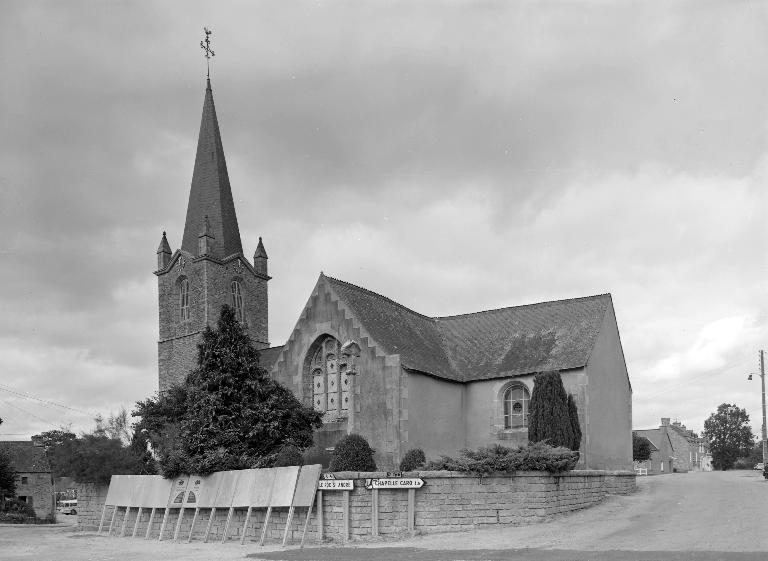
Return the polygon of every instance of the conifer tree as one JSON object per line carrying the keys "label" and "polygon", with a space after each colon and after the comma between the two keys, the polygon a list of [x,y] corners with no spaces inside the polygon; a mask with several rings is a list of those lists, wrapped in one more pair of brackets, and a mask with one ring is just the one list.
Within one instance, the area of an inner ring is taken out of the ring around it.
{"label": "conifer tree", "polygon": [[572,394],[568,394],[568,404],[569,416],[573,433],[573,441],[571,447],[570,445],[571,450],[579,451],[582,437],[582,433],[579,422],[578,413],[578,409]]}
{"label": "conifer tree", "polygon": [[564,388],[559,372],[555,371],[538,373],[534,378],[534,386],[530,401],[528,435],[529,442],[533,443],[543,441],[547,441],[550,445],[572,448],[575,440],[568,402],[568,395]]}
{"label": "conifer tree", "polygon": [[198,346],[198,365],[187,377],[184,385],[165,396],[139,403],[134,415],[143,417],[136,429],[146,428],[150,442],[159,453],[161,470],[168,478],[184,472],[205,475],[215,471],[272,466],[282,448],[293,445],[302,451],[313,444],[313,429],[321,426],[321,415],[310,407],[303,406],[291,391],[270,378],[268,372],[259,366],[258,354],[231,307],[223,306],[216,330],[207,327]]}

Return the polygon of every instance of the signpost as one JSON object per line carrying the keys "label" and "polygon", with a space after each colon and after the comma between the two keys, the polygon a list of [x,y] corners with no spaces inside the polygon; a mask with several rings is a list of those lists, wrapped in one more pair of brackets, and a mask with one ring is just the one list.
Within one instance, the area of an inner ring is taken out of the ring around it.
{"label": "signpost", "polygon": [[424,485],[424,481],[420,478],[375,478],[371,479],[366,479],[366,489],[415,489],[420,488]]}
{"label": "signpost", "polygon": [[318,491],[350,491],[354,489],[353,480],[323,480],[321,479],[318,484]]}
{"label": "signpost", "polygon": [[384,489],[404,489],[408,490],[408,529],[412,534],[414,530],[415,489],[421,488],[425,482],[420,478],[415,478],[401,477],[401,473],[397,472],[390,472],[387,474],[394,477],[380,478],[374,478],[366,479],[365,488],[372,490],[372,536],[378,536],[378,498],[379,490]]}

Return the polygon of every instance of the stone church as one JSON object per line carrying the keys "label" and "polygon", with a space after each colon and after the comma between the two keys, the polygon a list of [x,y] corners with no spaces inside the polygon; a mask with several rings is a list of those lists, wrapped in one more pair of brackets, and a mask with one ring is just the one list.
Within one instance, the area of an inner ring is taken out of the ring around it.
{"label": "stone church", "polygon": [[[326,463],[337,439],[351,431],[364,435],[376,451],[377,465],[382,469],[395,469],[407,449],[422,448],[428,457],[456,454],[459,449],[499,444],[513,447],[527,442],[528,406],[536,372],[559,369],[566,390],[576,398],[583,435],[579,469],[632,469],[631,405],[632,391],[610,294],[524,305],[447,317],[428,317],[372,291],[321,273],[287,343],[270,347],[268,335],[268,257],[260,237],[250,261],[243,251],[211,86],[208,79],[181,248],[172,251],[164,232],[158,249],[159,319],[158,365],[160,391],[182,381],[196,361],[196,346],[206,325],[216,323],[221,305],[230,303],[261,353],[261,364],[303,402],[323,412],[324,426],[316,434],[315,447],[307,452],[308,458]],[[341,356],[342,345],[351,341],[360,347],[352,376]]]}

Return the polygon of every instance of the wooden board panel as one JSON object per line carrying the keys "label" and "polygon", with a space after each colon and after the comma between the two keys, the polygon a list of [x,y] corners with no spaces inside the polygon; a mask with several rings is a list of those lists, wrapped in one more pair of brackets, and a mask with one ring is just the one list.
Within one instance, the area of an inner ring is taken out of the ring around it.
{"label": "wooden board panel", "polygon": [[256,508],[267,508],[270,504],[270,500],[277,472],[277,468],[267,468],[257,470],[256,478],[252,487],[248,506]]}
{"label": "wooden board panel", "polygon": [[184,499],[184,507],[196,507],[199,501],[199,498],[205,481],[202,476],[192,475],[189,482]]}
{"label": "wooden board panel", "polygon": [[216,472],[208,476],[204,477],[198,494],[197,495],[197,502],[194,506],[198,508],[211,508],[216,506],[216,500],[221,482],[227,472]]}
{"label": "wooden board panel", "polygon": [[147,475],[143,476],[137,476],[141,478],[138,484],[138,489],[134,506],[138,506],[144,508],[161,508],[166,506],[171,487],[172,480],[168,480],[159,475]]}
{"label": "wooden board panel", "polygon": [[273,468],[276,470],[275,480],[270,501],[270,506],[275,507],[291,507],[294,492],[299,471],[299,466],[290,466],[288,467]]}
{"label": "wooden board panel", "polygon": [[189,483],[190,477],[181,475],[172,480],[171,487],[167,502],[167,508],[181,508],[183,505],[187,487]]}
{"label": "wooden board panel", "polygon": [[107,505],[113,505],[126,506],[130,500],[131,492],[131,483],[130,476],[124,475],[112,475],[105,503]]}
{"label": "wooden board panel", "polygon": [[320,464],[302,466],[298,479],[292,503],[293,507],[308,507],[313,503],[322,467]]}
{"label": "wooden board panel", "polygon": [[246,507],[250,506],[250,498],[253,486],[256,479],[256,475],[259,470],[255,469],[247,469],[243,470],[239,470],[239,476],[235,487],[231,504],[232,507]]}
{"label": "wooden board panel", "polygon": [[239,470],[229,470],[231,471],[217,472],[220,474],[221,478],[215,500],[213,506],[219,508],[229,508],[232,503],[240,472]]}

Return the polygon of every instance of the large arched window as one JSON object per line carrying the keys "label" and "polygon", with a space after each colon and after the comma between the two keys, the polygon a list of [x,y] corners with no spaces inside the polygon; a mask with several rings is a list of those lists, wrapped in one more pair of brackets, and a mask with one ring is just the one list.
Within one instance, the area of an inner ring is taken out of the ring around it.
{"label": "large arched window", "polygon": [[507,429],[528,427],[528,419],[530,395],[526,387],[520,383],[516,383],[509,386],[503,393],[503,410],[504,428]]}
{"label": "large arched window", "polygon": [[313,407],[318,411],[323,412],[325,421],[347,416],[349,396],[347,391],[350,386],[350,381],[346,373],[340,372],[338,361],[341,346],[339,341],[331,336],[325,336],[314,346],[309,364],[309,371],[312,381]]}
{"label": "large arched window", "polygon": [[189,282],[187,278],[182,278],[179,285],[179,294],[180,298],[179,301],[180,319],[183,321],[190,319],[189,292]]}
{"label": "large arched window", "polygon": [[242,288],[240,282],[234,279],[231,283],[231,290],[232,306],[237,320],[243,322],[244,320],[244,300]]}

